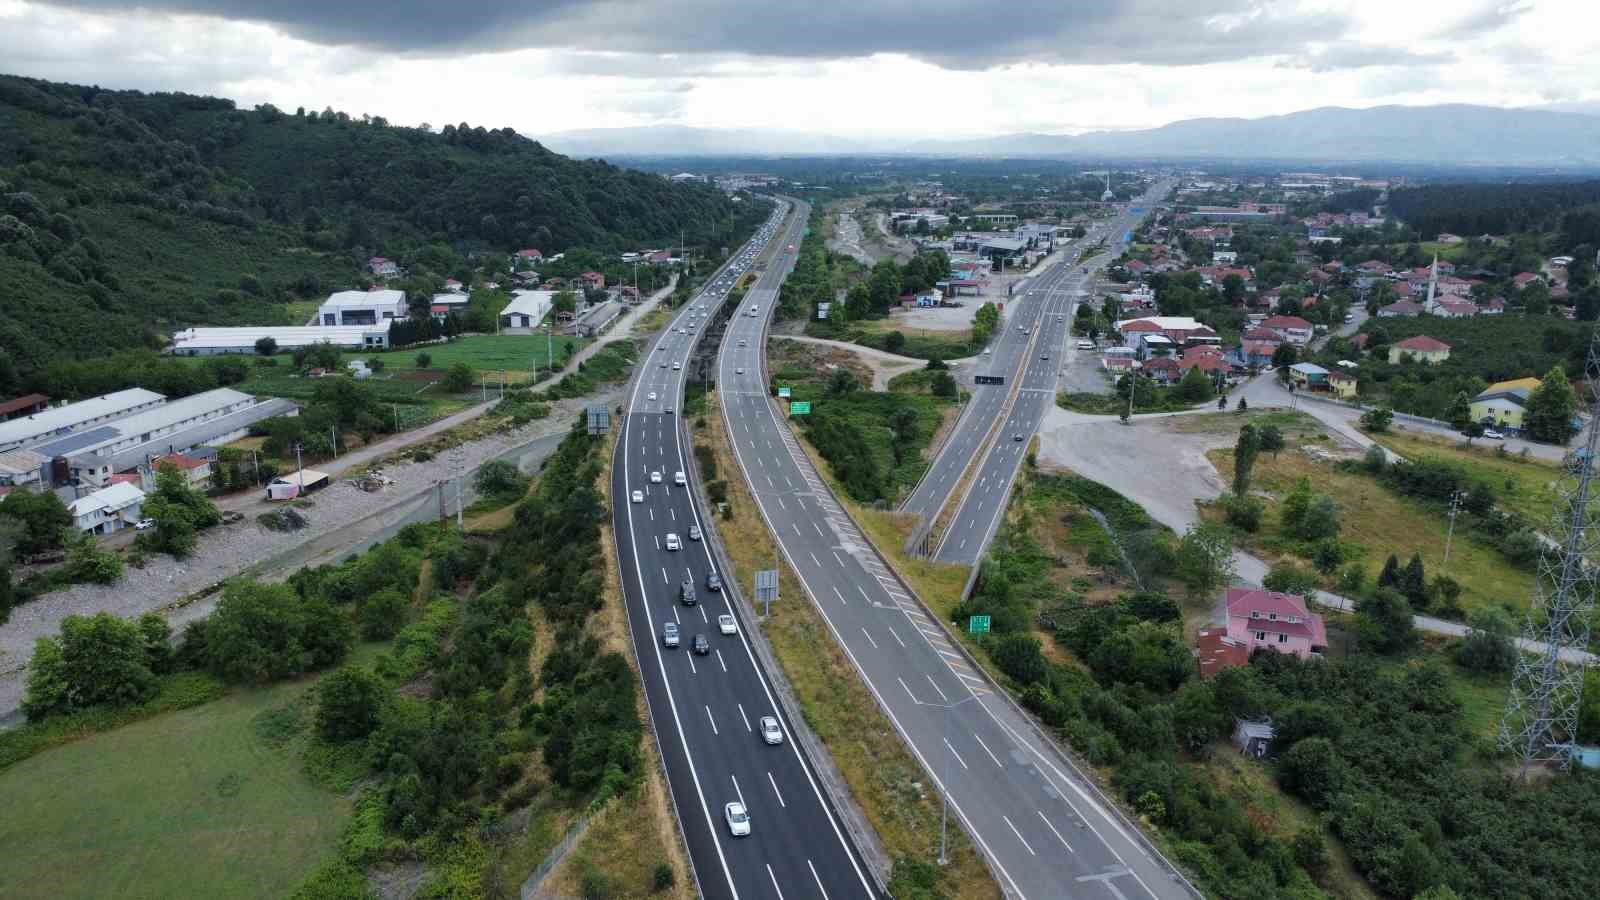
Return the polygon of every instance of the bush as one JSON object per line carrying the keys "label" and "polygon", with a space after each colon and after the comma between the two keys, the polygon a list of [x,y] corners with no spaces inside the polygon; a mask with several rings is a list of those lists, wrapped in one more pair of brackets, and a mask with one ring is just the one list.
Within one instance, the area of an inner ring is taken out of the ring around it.
{"label": "bush", "polygon": [[1000,670],[1024,686],[1045,680],[1049,676],[1050,666],[1044,656],[1038,639],[1027,633],[1005,634],[993,642],[989,653]]}
{"label": "bush", "polygon": [[404,624],[406,611],[409,604],[408,598],[398,590],[388,589],[370,595],[359,602],[358,617],[362,639],[369,641],[384,640],[394,636]]}
{"label": "bush", "polygon": [[1543,550],[1543,545],[1537,533],[1529,527],[1517,530],[1506,536],[1500,544],[1501,551],[1512,563],[1525,568],[1532,568],[1536,565]]}
{"label": "bush", "polygon": [[675,874],[671,865],[666,862],[659,862],[653,869],[651,891],[658,893],[669,889],[675,885]]}
{"label": "bush", "polygon": [[1489,673],[1508,672],[1515,666],[1518,652],[1511,638],[1512,625],[1506,616],[1498,610],[1486,609],[1473,616],[1469,630],[1455,651],[1455,660],[1461,667],[1471,671]]}
{"label": "bush", "polygon": [[302,597],[286,584],[269,585],[243,580],[230,583],[205,629],[205,656],[209,670],[228,681],[266,682],[325,667],[343,659],[351,643],[350,624],[322,597]]}
{"label": "bush", "polygon": [[1294,743],[1280,760],[1278,766],[1278,778],[1284,789],[1304,800],[1315,809],[1324,810],[1328,808],[1344,784],[1344,764],[1328,739],[1320,737],[1310,737]]}
{"label": "bush", "polygon": [[[39,638],[29,668],[22,709],[30,721],[96,706],[122,707],[141,703],[153,697],[157,688],[153,663],[166,666],[166,649],[163,642],[157,649],[146,633],[156,631],[147,622],[137,624],[102,612],[91,617],[68,616],[63,620],[60,636]],[[153,647],[160,659],[151,660]]]}
{"label": "bush", "polygon": [[1263,581],[1263,586],[1268,590],[1308,597],[1312,596],[1319,587],[1320,581],[1317,574],[1290,563],[1280,563],[1272,567]]}
{"label": "bush", "polygon": [[354,740],[366,737],[377,727],[382,703],[387,694],[386,686],[367,670],[351,666],[345,666],[324,678],[317,688],[318,703],[315,715],[318,734],[325,740],[335,742]]}
{"label": "bush", "polygon": [[1393,417],[1393,411],[1386,407],[1376,407],[1365,412],[1360,418],[1360,424],[1363,429],[1376,433],[1384,433],[1388,431],[1392,423]]}
{"label": "bush", "polygon": [[1230,493],[1225,493],[1219,501],[1223,507],[1227,524],[1247,533],[1255,533],[1260,529],[1265,506],[1258,500],[1247,496],[1243,497]]}

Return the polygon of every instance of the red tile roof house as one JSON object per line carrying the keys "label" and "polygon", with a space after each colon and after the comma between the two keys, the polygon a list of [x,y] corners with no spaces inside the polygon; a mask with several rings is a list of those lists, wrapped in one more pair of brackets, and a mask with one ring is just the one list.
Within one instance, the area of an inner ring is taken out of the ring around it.
{"label": "red tile roof house", "polygon": [[1529,272],[1522,272],[1513,277],[1513,283],[1517,289],[1523,288],[1532,282],[1540,279],[1539,275]]}
{"label": "red tile roof house", "polygon": [[1144,361],[1142,369],[1143,373],[1159,383],[1171,384],[1181,380],[1181,367],[1177,361],[1169,357],[1161,357],[1157,356]]}
{"label": "red tile roof house", "polygon": [[516,256],[521,260],[531,264],[543,262],[543,254],[537,249],[528,248],[517,251]]}
{"label": "red tile roof house", "polygon": [[1386,274],[1393,271],[1393,267],[1389,264],[1380,260],[1372,259],[1359,264],[1358,268],[1364,272],[1380,274]]}
{"label": "red tile roof house", "polygon": [[1244,644],[1249,653],[1261,648],[1293,654],[1304,659],[1320,656],[1328,646],[1324,623],[1320,616],[1309,613],[1303,598],[1295,595],[1253,588],[1235,588],[1227,590],[1222,609],[1228,638]]}
{"label": "red tile roof house", "polygon": [[1210,679],[1226,668],[1240,667],[1248,664],[1250,649],[1244,642],[1230,638],[1226,626],[1215,626],[1201,629],[1197,634],[1195,654],[1202,679]]}
{"label": "red tile roof house", "polygon": [[1305,344],[1309,342],[1314,332],[1313,324],[1301,317],[1284,315],[1276,315],[1265,319],[1259,327],[1279,333],[1284,339],[1297,344]]}
{"label": "red tile roof house", "polygon": [[605,278],[603,274],[591,271],[582,273],[581,277],[586,287],[598,290],[605,288]]}

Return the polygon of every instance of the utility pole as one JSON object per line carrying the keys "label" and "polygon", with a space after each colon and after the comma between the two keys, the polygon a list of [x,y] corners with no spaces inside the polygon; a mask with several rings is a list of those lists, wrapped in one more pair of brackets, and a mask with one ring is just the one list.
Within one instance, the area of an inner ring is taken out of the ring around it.
{"label": "utility pole", "polygon": [[398,403],[391,403],[394,415],[394,421],[395,425],[394,429],[397,434],[400,430],[400,420],[398,410]]}
{"label": "utility pole", "polygon": [[1465,492],[1459,490],[1452,493],[1450,500],[1446,543],[1443,556],[1443,564],[1447,565],[1450,557],[1453,535],[1453,530],[1458,512]]}
{"label": "utility pole", "polygon": [[462,447],[458,446],[449,450],[449,468],[450,476],[455,483],[456,505],[456,519],[458,529],[464,530],[464,518],[462,488],[462,483],[465,473],[465,452]]}
{"label": "utility pole", "polygon": [[335,459],[339,457],[337,431],[336,426],[330,425],[330,435],[332,451]]}
{"label": "utility pole", "polygon": [[298,472],[299,490],[300,494],[304,494],[304,470],[301,456],[302,452],[302,445],[297,442],[294,446],[296,456],[297,468]]}

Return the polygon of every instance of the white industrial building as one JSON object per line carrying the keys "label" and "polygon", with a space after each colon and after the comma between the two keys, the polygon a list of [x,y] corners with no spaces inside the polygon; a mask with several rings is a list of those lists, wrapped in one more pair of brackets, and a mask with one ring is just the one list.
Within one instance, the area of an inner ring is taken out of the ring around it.
{"label": "white industrial building", "polygon": [[163,395],[147,390],[135,388],[120,391],[49,409],[41,412],[0,423],[0,452],[6,451],[59,436],[162,405],[167,401]]}
{"label": "white industrial building", "polygon": [[394,289],[380,289],[367,291],[348,290],[334,293],[319,307],[318,321],[324,326],[372,325],[386,320],[407,318],[408,305],[403,291]]}
{"label": "white industrial building", "polygon": [[518,290],[513,292],[514,299],[502,311],[500,316],[502,325],[508,328],[534,328],[540,324],[553,306],[556,292],[547,290]]}
{"label": "white industrial building", "polygon": [[147,495],[137,486],[127,482],[121,482],[99,490],[73,501],[67,508],[79,530],[95,534],[108,534],[137,524],[140,519],[142,503]]}
{"label": "white industrial building", "polygon": [[258,341],[265,337],[272,337],[279,351],[289,351],[322,343],[332,344],[342,349],[365,350],[380,350],[389,348],[389,330],[393,319],[384,319],[373,324],[340,326],[280,326],[202,327],[185,329],[173,334],[171,352],[176,355],[193,356],[254,353]]}
{"label": "white industrial building", "polygon": [[203,423],[216,421],[256,405],[255,397],[227,388],[221,388],[172,401],[153,409],[76,432],[27,448],[52,460],[52,482],[72,480],[92,486],[104,485],[115,472],[113,457],[120,452],[150,446],[162,448],[157,452],[167,452],[164,441]]}

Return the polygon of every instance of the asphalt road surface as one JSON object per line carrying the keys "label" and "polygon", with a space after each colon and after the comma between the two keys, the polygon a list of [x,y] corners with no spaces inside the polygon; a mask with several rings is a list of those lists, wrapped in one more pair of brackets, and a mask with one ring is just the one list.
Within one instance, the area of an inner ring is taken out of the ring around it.
{"label": "asphalt road surface", "polygon": [[[644,682],[648,706],[702,896],[716,900],[728,898],[835,899],[876,896],[864,866],[819,786],[812,767],[791,739],[789,725],[743,634],[748,624],[721,592],[707,589],[707,577],[718,569],[704,542],[691,537],[689,529],[709,527],[689,487],[675,482],[690,466],[675,410],[681,402],[689,354],[712,313],[764,245],[762,231],[678,314],[644,359],[628,395],[612,470],[613,516],[631,631]],[[724,817],[725,804],[740,800],[750,812],[751,835],[734,838]],[[781,745],[766,745],[760,733],[760,719],[777,717],[786,737]],[[671,622],[681,629],[678,648],[664,647],[663,626]],[[693,586],[699,603],[686,606],[678,597],[685,579]],[[724,636],[718,627],[720,615],[733,615],[737,634]],[[697,635],[710,644],[704,656],[690,650]],[[669,549],[669,534],[676,536],[680,550]],[[776,230],[780,216],[767,223]]]}
{"label": "asphalt road surface", "polygon": [[782,615],[782,604],[812,602],[891,721],[941,792],[950,799],[952,828],[959,821],[976,840],[1007,896],[1036,899],[1136,900],[1195,896],[1075,771],[1069,761],[1037,734],[1030,721],[964,660],[845,515],[796,442],[768,391],[764,354],[765,332],[777,290],[793,259],[770,268],[732,318],[719,356],[717,384],[723,413],[738,462],[766,522],[810,597],[782,597],[773,614]]}
{"label": "asphalt road surface", "polygon": [[[1105,227],[1109,251],[1088,265],[1064,266],[1070,274],[1047,273],[1028,286],[1029,300],[1036,295],[1043,308],[1033,327],[1039,332],[1022,369],[1020,390],[959,506],[934,555],[940,561],[975,564],[992,538],[1009,499],[1010,490],[1027,445],[1055,400],[1058,370],[1062,364],[1077,303],[1085,294],[1089,277],[1082,269],[1096,270],[1120,254],[1125,246],[1124,237],[1170,188],[1169,182],[1160,183]],[[976,446],[953,456],[962,467],[981,451],[981,436]],[[998,405],[980,421],[985,433],[1001,410]],[[943,492],[935,513],[960,476],[958,471]],[[1013,328],[1008,330],[1020,336],[1022,332]]]}

